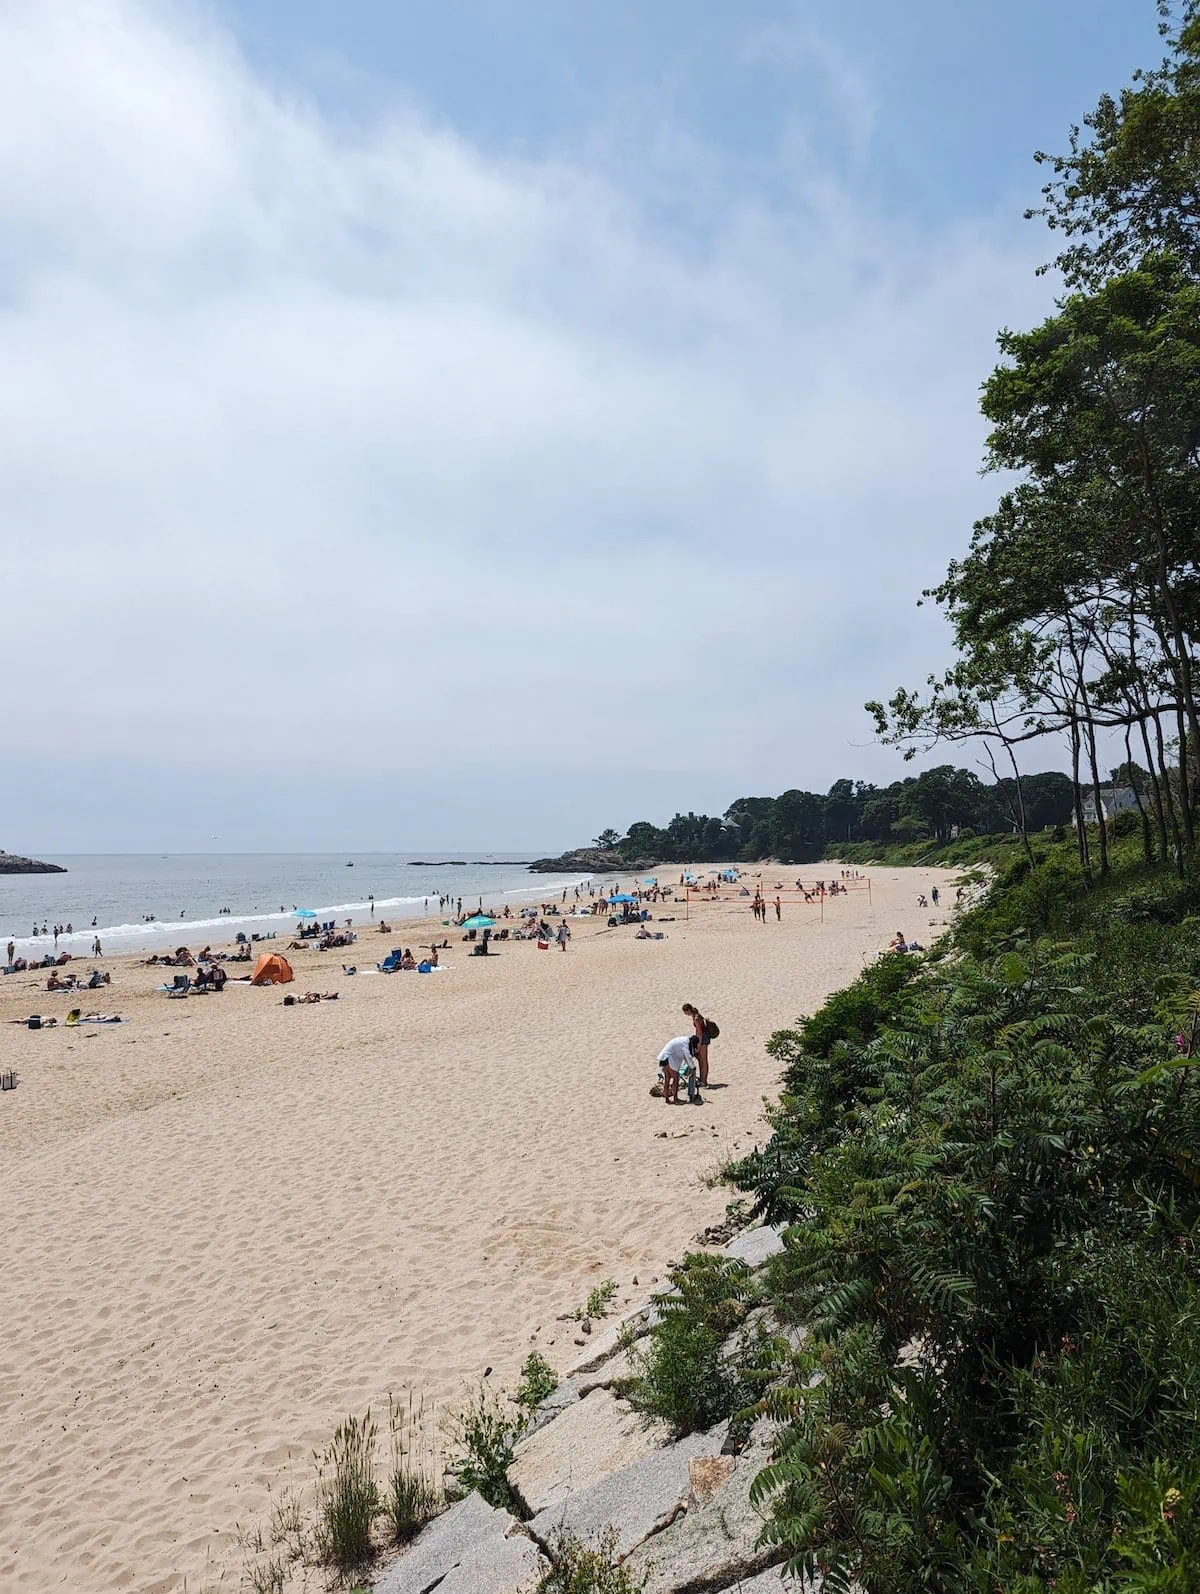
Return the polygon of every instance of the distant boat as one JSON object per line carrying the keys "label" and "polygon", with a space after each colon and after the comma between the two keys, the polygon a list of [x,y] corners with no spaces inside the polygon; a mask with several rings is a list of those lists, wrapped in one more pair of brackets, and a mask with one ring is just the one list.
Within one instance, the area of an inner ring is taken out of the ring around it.
{"label": "distant boat", "polygon": [[349,867],[354,867],[354,862],[350,861],[344,866]]}

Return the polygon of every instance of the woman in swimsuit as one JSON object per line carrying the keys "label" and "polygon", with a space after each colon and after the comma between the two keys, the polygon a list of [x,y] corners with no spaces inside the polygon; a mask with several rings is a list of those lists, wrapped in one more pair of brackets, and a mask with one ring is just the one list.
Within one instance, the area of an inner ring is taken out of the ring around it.
{"label": "woman in swimsuit", "polygon": [[707,1021],[694,1004],[684,1003],[682,1009],[683,1013],[691,1019],[697,1040],[696,1056],[699,1067],[699,1082],[702,1087],[708,1086],[708,1050],[709,1038]]}

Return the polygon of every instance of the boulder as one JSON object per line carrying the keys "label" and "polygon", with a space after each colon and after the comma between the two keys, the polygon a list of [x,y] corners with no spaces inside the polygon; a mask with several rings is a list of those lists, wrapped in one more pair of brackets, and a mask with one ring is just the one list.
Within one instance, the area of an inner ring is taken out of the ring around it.
{"label": "boulder", "polygon": [[[691,1460],[719,1456],[727,1431],[726,1423],[705,1434],[696,1434],[635,1460],[586,1487],[573,1491],[538,1514],[526,1525],[536,1541],[552,1549],[559,1534],[595,1540],[611,1529],[615,1536],[614,1552],[621,1559],[673,1522],[689,1499]],[[581,1410],[604,1393],[599,1391],[574,1410]]]}
{"label": "boulder", "polygon": [[586,1346],[578,1357],[564,1369],[564,1378],[568,1380],[580,1374],[591,1373],[612,1358],[628,1340],[644,1337],[657,1320],[657,1310],[652,1306],[643,1306],[632,1312],[606,1323],[600,1331],[591,1335]]}
{"label": "boulder", "polygon": [[570,1406],[579,1401],[582,1397],[578,1378],[568,1378],[559,1383],[556,1389],[533,1409],[522,1442],[526,1442],[535,1434],[555,1419]]}
{"label": "boulder", "polygon": [[763,1226],[743,1231],[725,1247],[723,1255],[740,1260],[752,1269],[759,1267],[771,1257],[783,1251],[782,1227]]}
{"label": "boulder", "polygon": [[597,1366],[593,1366],[594,1356],[589,1354],[582,1358],[588,1362],[589,1371],[569,1373],[553,1392],[537,1406],[531,1415],[524,1437],[528,1439],[558,1417],[568,1408],[597,1389],[608,1389],[636,1375],[629,1350],[616,1350]]}
{"label": "boulder", "polygon": [[625,1349],[618,1351],[593,1370],[578,1374],[575,1379],[581,1397],[585,1397],[596,1389],[610,1389],[635,1377],[635,1369],[630,1351]]}
{"label": "boulder", "polygon": [[671,1433],[665,1424],[644,1417],[605,1389],[599,1389],[569,1405],[551,1423],[518,1442],[508,1473],[509,1484],[531,1516],[552,1509],[570,1496],[667,1444]]}
{"label": "boulder", "polygon": [[435,1587],[445,1594],[525,1594],[536,1587],[548,1564],[511,1514],[492,1508],[474,1492],[427,1525],[418,1535],[409,1549],[380,1576],[375,1585],[375,1594],[426,1594]]}
{"label": "boulder", "polygon": [[684,1590],[738,1588],[738,1580],[755,1576],[779,1556],[779,1547],[759,1545],[764,1518],[750,1502],[751,1483],[770,1458],[771,1428],[764,1418],[756,1425],[743,1452],[736,1457],[692,1458],[686,1511],[659,1534],[645,1542],[629,1556],[628,1565],[635,1579],[645,1576],[645,1594],[680,1594]]}
{"label": "boulder", "polygon": [[517,1532],[499,1542],[489,1542],[479,1545],[459,1562],[435,1588],[434,1594],[535,1594],[550,1565],[536,1544],[523,1533]]}

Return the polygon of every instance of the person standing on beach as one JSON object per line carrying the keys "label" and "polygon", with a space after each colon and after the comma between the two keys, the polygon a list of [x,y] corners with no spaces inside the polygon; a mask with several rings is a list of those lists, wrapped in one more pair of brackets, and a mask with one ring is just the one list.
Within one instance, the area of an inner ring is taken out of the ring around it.
{"label": "person standing on beach", "polygon": [[93,955],[96,959],[102,956],[101,942],[98,936],[94,939],[93,950]]}
{"label": "person standing on beach", "polygon": [[696,1044],[695,1056],[698,1064],[699,1082],[702,1087],[707,1087],[708,1083],[709,1064],[708,1047],[711,1039],[715,1037],[714,1028],[693,1003],[683,1003],[682,1012],[692,1021]]}
{"label": "person standing on beach", "polygon": [[931,891],[931,897],[933,905],[936,907],[939,901],[939,890],[935,885]]}
{"label": "person standing on beach", "polygon": [[6,955],[6,959],[7,965],[11,966],[14,962],[15,948],[15,943],[11,938],[7,944]]}
{"label": "person standing on beach", "polygon": [[777,922],[781,922],[781,899],[777,894],[774,900],[774,904]]}

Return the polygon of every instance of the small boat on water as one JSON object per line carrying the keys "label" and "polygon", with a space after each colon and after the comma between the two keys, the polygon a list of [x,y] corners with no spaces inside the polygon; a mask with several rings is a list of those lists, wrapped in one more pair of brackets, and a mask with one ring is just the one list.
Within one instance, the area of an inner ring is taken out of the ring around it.
{"label": "small boat on water", "polygon": [[348,861],[345,866],[348,867],[354,867],[354,863],[352,861]]}

